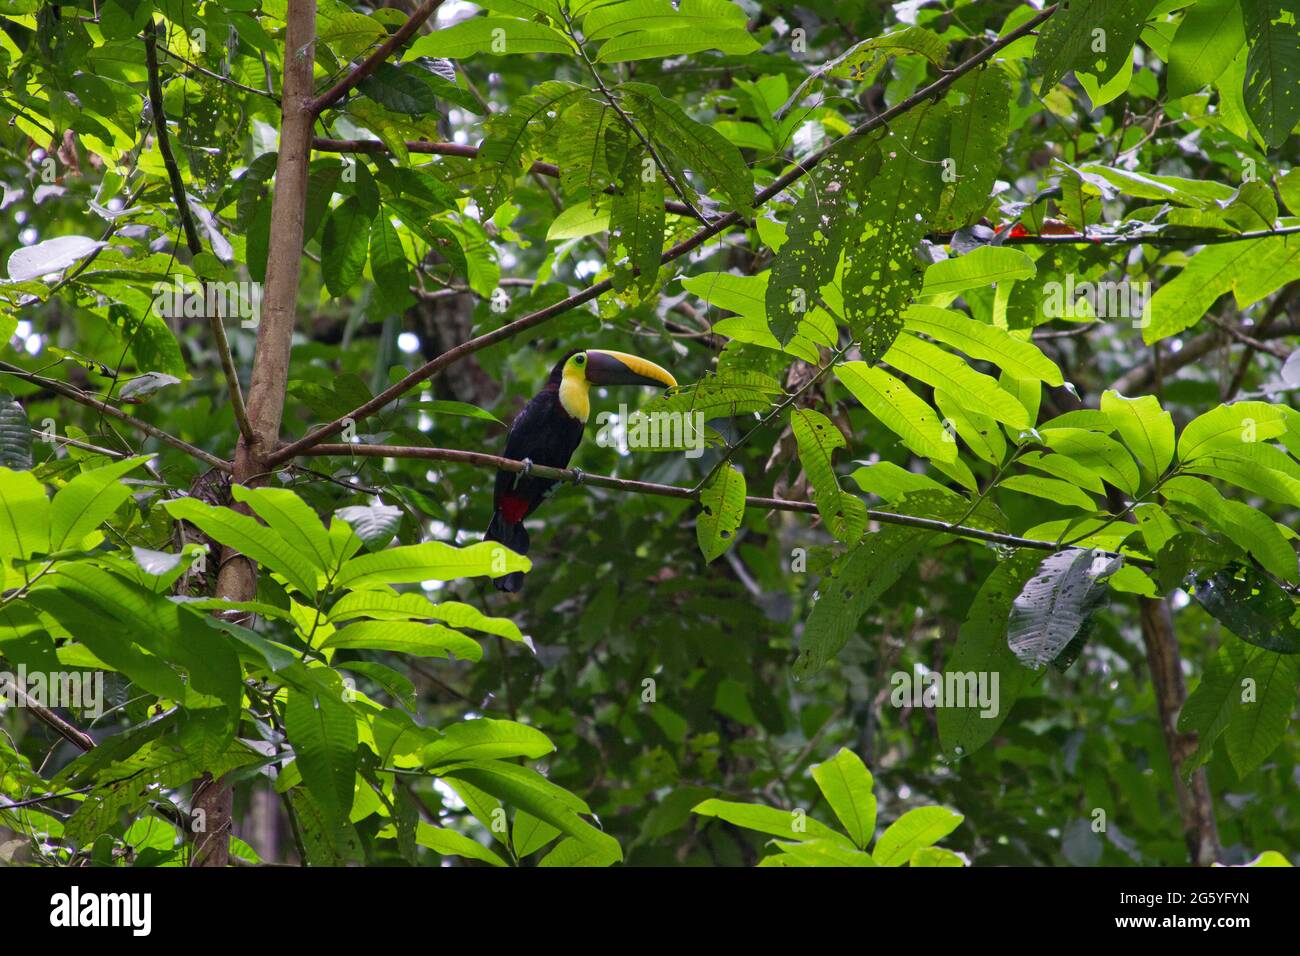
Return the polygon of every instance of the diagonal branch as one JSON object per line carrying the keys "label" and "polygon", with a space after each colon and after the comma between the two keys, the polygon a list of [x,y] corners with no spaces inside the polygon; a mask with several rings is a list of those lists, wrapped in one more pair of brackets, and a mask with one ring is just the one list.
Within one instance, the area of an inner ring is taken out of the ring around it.
{"label": "diagonal branch", "polygon": [[231,464],[206,451],[169,434],[156,426],[123,412],[116,407],[63,382],[41,376],[6,362],[0,362],[0,372],[8,373],[50,391],[97,410],[198,459],[214,467],[227,472],[231,470]]}
{"label": "diagonal branch", "polygon": [[[159,150],[167,172],[173,195],[191,256],[198,256],[202,251],[202,245],[189,204],[183,179],[171,147],[166,125],[166,120],[157,53],[157,38],[163,27],[157,23],[145,32],[145,42],[149,98]],[[208,316],[211,333],[220,358],[230,395],[232,409],[241,434],[249,440],[253,435],[238,377],[221,317],[213,310]]]}
{"label": "diagonal branch", "polygon": [[[479,452],[432,447],[367,444],[318,444],[305,454],[313,456],[395,458],[452,462],[510,472],[521,472],[528,468],[530,474],[555,481],[605,488],[622,492],[691,500],[698,500],[698,489],[587,473],[571,468],[560,469]],[[1013,547],[1055,552],[1063,549],[1057,542],[1025,538],[947,522],[941,520],[868,509],[868,517],[883,524],[900,525]],[[749,495],[745,500],[747,506],[765,509],[810,514],[818,514],[817,506],[810,502]],[[1153,564],[1145,559],[1125,554],[1125,561],[1140,564]]]}
{"label": "diagonal branch", "polygon": [[315,117],[344,97],[349,92],[370,75],[398,49],[412,37],[441,4],[443,0],[425,0],[396,31],[368,57],[328,90],[308,103],[307,110],[311,116]]}
{"label": "diagonal branch", "polygon": [[[614,287],[610,278],[587,287],[563,300],[461,344],[426,363],[366,403],[298,440],[275,451],[267,462],[277,466],[343,430],[347,421],[358,421],[384,407],[456,361],[492,345],[498,344],[597,298]],[[753,205],[757,207],[769,201],[813,169],[845,140],[872,132],[921,104],[943,93],[959,79],[993,57],[998,51],[1030,33],[1057,10],[1054,4],[911,96],[864,123],[778,178],[770,185],[756,194]],[[712,237],[744,220],[740,212],[732,211],[703,227],[687,239],[664,251],[660,264],[670,263],[690,252]]]}

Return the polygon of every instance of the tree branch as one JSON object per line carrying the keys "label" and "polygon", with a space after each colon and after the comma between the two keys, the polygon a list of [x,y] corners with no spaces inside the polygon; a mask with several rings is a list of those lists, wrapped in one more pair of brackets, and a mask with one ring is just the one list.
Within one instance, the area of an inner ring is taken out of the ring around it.
{"label": "tree branch", "polygon": [[[146,60],[149,98],[160,154],[167,172],[173,195],[191,256],[198,256],[202,251],[202,245],[189,204],[183,179],[171,148],[166,120],[157,53],[157,36],[163,29],[162,24],[153,24],[145,33]],[[237,373],[221,317],[214,313],[208,316],[210,330],[220,359],[230,395],[232,408],[240,433],[250,439],[253,433],[249,422]]]}
{"label": "tree branch", "polygon": [[121,411],[116,407],[90,395],[68,384],[41,376],[6,362],[0,361],[0,372],[8,373],[105,414],[194,457],[213,467],[229,472],[231,464],[199,448],[169,434],[156,426]]}
{"label": "tree branch", "polygon": [[[480,452],[421,446],[398,446],[374,444],[320,444],[303,453],[309,456],[395,458],[452,462],[510,472],[521,472],[527,467],[523,461]],[[1057,542],[1026,538],[947,522],[941,520],[868,509],[868,517],[883,524],[899,525],[1012,547],[1055,552],[1063,549]],[[541,478],[574,484],[588,485],[623,492],[698,501],[698,489],[627,479],[532,464],[530,474]],[[748,507],[816,515],[819,509],[811,502],[749,495],[744,501]],[[1149,564],[1154,563],[1126,553],[1123,558],[1130,563]]]}
{"label": "tree branch", "polygon": [[[358,421],[387,405],[457,360],[526,331],[597,298],[613,288],[612,279],[604,279],[556,303],[451,349],[412,372],[371,400],[332,422],[314,430],[302,438],[275,451],[269,458],[269,464],[278,465],[342,430],[347,421]],[[753,206],[763,205],[813,169],[845,140],[872,132],[920,104],[941,94],[960,78],[991,58],[1000,50],[1030,33],[1057,10],[1055,3],[918,92],[864,123],[778,178],[769,186],[756,194]],[[704,226],[690,237],[663,252],[660,264],[667,264],[685,255],[725,229],[742,221],[741,213],[733,211]]]}
{"label": "tree branch", "polygon": [[[1196,362],[1222,343],[1219,331],[1213,330],[1204,333],[1186,342],[1179,351],[1162,355],[1159,362],[1159,371],[1164,376]],[[1122,394],[1129,395],[1146,388],[1155,380],[1157,364],[1154,358],[1132,369],[1115,381],[1111,387]],[[1258,328],[1254,337],[1262,341],[1300,334],[1300,317],[1288,317],[1282,321],[1274,323],[1267,328]]]}
{"label": "tree branch", "polygon": [[[412,37],[441,4],[442,0],[426,0],[411,14],[407,21],[368,57],[328,90],[309,102],[307,109],[313,118],[338,101],[370,75],[398,49]],[[286,48],[286,52],[293,52],[291,48]]]}

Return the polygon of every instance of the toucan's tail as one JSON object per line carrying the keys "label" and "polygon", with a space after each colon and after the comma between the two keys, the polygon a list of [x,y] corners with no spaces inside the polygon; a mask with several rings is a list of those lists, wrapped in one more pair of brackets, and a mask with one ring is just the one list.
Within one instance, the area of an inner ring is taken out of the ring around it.
{"label": "toucan's tail", "polygon": [[[520,555],[526,555],[529,549],[530,539],[522,521],[513,523],[507,522],[500,510],[494,512],[485,536],[486,540],[496,541]],[[498,590],[506,592],[517,592],[521,589],[525,573],[517,571],[494,578],[493,583]]]}

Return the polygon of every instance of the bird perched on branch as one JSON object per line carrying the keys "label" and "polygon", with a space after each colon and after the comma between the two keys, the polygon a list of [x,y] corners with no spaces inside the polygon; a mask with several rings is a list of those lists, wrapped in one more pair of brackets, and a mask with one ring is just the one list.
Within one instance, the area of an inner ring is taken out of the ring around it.
{"label": "bird perched on branch", "polygon": [[[523,472],[498,471],[495,484],[494,513],[486,533],[486,540],[497,541],[521,555],[528,553],[530,540],[523,521],[537,508],[558,482],[530,474],[533,463],[564,469],[581,440],[590,409],[589,390],[592,385],[646,385],[672,388],[677,382],[668,371],[647,360],[626,353],[594,349],[569,353],[554,366],[544,387],[526,405],[509,427],[504,456],[525,462]],[[522,588],[523,572],[514,572],[493,579],[500,591],[515,592]]]}

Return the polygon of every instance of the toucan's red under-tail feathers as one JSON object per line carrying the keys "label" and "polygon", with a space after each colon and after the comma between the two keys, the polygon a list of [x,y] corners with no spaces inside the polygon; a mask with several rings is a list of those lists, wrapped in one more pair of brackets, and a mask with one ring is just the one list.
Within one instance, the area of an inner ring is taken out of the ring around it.
{"label": "toucan's red under-tail feathers", "polygon": [[[513,499],[508,496],[502,500],[503,508],[494,512],[485,536],[486,540],[496,541],[520,555],[528,554],[530,542],[529,536],[522,522],[522,513],[516,521],[509,520],[512,511],[510,504]],[[524,573],[517,571],[495,578],[493,583],[498,590],[506,592],[517,592],[522,588]]]}

